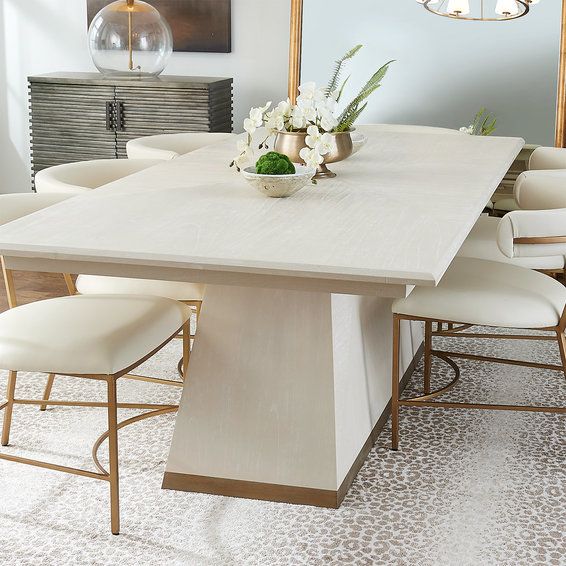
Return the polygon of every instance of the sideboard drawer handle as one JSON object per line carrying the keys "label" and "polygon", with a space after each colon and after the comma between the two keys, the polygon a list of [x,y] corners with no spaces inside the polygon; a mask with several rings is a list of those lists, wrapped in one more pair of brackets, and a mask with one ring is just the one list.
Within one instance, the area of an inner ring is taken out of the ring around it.
{"label": "sideboard drawer handle", "polygon": [[106,129],[110,131],[114,130],[113,121],[113,109],[114,103],[111,101],[107,101],[106,104]]}
{"label": "sideboard drawer handle", "polygon": [[125,130],[124,125],[124,102],[122,101],[117,101],[116,104],[116,128],[114,128],[118,131],[123,131]]}

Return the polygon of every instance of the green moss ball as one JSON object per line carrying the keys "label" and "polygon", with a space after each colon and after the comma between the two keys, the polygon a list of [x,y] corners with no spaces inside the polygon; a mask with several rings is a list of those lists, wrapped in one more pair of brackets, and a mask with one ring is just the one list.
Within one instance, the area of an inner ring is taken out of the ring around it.
{"label": "green moss ball", "polygon": [[256,164],[256,173],[266,175],[284,175],[293,174],[296,172],[295,167],[288,157],[289,156],[272,151],[260,157]]}

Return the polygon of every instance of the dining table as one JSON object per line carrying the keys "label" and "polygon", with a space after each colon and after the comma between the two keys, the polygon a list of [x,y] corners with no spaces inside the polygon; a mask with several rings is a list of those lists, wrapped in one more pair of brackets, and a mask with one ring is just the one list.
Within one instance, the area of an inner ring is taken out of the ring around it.
{"label": "dining table", "polygon": [[[392,301],[410,294],[414,287],[437,285],[524,144],[524,139],[409,130],[376,125],[357,128],[367,137],[367,144],[355,155],[331,167],[338,176],[307,186],[289,198],[270,198],[254,189],[230,164],[237,152],[235,139],[219,142],[85,193],[0,227],[0,252],[9,270],[100,275],[206,283],[204,300],[163,479],[163,488],[338,508],[387,420],[391,395]],[[407,382],[422,353],[423,330],[419,323],[403,323],[400,353],[403,381]]]}

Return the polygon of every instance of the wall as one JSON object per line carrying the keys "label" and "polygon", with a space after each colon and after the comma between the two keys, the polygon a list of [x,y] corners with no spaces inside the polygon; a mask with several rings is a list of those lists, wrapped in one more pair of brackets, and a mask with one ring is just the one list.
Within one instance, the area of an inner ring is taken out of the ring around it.
{"label": "wall", "polygon": [[[58,71],[93,71],[86,43],[86,0],[0,0],[0,193],[30,190],[29,163],[27,75]],[[233,0],[233,52],[229,54],[199,54],[175,53],[165,73],[185,75],[234,76],[235,116],[235,128],[241,130],[242,121],[252,105],[259,105],[269,99],[278,100],[286,96],[289,29],[289,2],[285,0]]]}
{"label": "wall", "polygon": [[[458,127],[468,123],[479,107],[486,106],[499,117],[498,134],[523,136],[533,143],[552,144],[560,22],[560,0],[546,0],[533,7],[531,15],[513,22],[493,23],[457,22],[429,14],[413,0],[352,0],[345,14],[343,0],[305,0],[305,18],[303,78],[326,82],[333,60],[360,41],[366,46],[351,66],[352,87],[359,86],[372,71],[388,59],[397,59],[382,87],[370,104],[362,121],[375,122],[431,124]],[[27,75],[55,71],[93,71],[86,45],[86,0],[0,0],[0,192],[29,191],[29,153],[26,79]],[[235,80],[235,128],[239,130],[248,107],[284,97],[286,93],[289,8],[289,0],[233,0],[233,54],[175,54],[167,70],[169,74],[233,76]]]}
{"label": "wall", "polygon": [[[391,59],[396,60],[379,91],[374,95],[361,121],[368,123],[376,122],[435,125],[457,128],[468,124],[478,109],[485,106],[499,117],[498,135],[523,136],[529,142],[553,146],[554,134],[556,90],[559,49],[561,1],[545,0],[532,7],[530,14],[517,20],[497,23],[456,21],[430,14],[413,0],[354,0],[348,3],[347,14],[342,0],[305,0],[303,80],[313,80],[325,84],[332,69],[332,62],[357,43],[366,45],[348,69],[352,74],[351,83],[358,88],[383,63]],[[333,39],[330,43],[322,39],[323,34],[330,34]]]}

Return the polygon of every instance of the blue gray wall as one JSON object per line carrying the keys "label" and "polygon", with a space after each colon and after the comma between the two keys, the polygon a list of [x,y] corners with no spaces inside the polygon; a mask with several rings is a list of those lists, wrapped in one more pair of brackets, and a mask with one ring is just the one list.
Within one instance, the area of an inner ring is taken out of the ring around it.
{"label": "blue gray wall", "polygon": [[499,117],[498,135],[523,136],[530,143],[553,145],[554,135],[557,72],[558,66],[561,4],[560,0],[543,0],[532,8],[530,14],[517,20],[497,23],[455,21],[430,14],[413,0],[305,0],[303,79],[325,83],[332,67],[332,62],[354,44],[363,43],[365,48],[350,65],[351,84],[359,87],[383,61],[396,59],[382,87],[371,101],[362,122],[379,122],[436,125],[456,128],[468,124],[477,110],[484,105]]}

